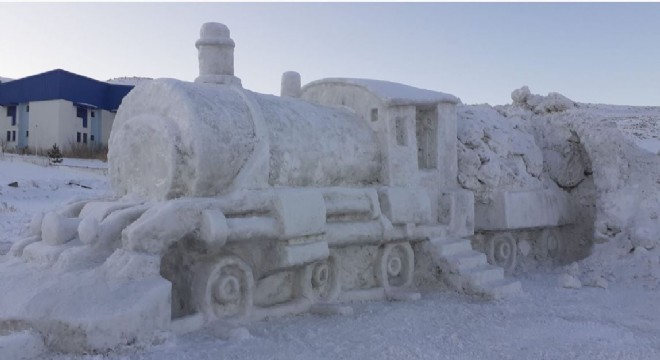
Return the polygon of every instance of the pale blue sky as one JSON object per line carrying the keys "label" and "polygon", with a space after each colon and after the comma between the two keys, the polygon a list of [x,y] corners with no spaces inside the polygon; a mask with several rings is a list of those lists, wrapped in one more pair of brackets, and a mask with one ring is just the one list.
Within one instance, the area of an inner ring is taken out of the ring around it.
{"label": "pale blue sky", "polygon": [[452,93],[467,103],[509,104],[511,91],[527,84],[534,93],[560,92],[576,101],[636,105],[660,105],[660,3],[633,4],[459,3],[287,3],[200,3],[16,4],[0,3],[2,44],[0,54],[0,76],[17,78],[59,68],[102,80],[122,76],[168,77],[191,81],[197,76],[197,53],[194,46],[201,23],[212,21],[228,24],[235,42],[235,69],[245,88],[264,93],[279,93],[280,74],[291,69],[300,72],[304,83],[324,77],[360,77],[402,82],[413,86]]}

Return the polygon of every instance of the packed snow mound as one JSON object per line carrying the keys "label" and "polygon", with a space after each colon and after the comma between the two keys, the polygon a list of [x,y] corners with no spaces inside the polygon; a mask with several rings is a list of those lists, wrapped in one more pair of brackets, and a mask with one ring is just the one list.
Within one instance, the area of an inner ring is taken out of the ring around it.
{"label": "packed snow mound", "polygon": [[519,190],[533,190],[542,188],[541,176],[543,168],[543,155],[540,148],[536,144],[533,135],[526,131],[523,124],[518,121],[508,119],[488,105],[460,105],[457,107],[458,167],[459,171],[458,180],[461,186],[475,192],[475,197],[478,201],[487,202],[490,196],[498,191]]}
{"label": "packed snow mound", "polygon": [[576,106],[576,103],[561,94],[552,92],[546,96],[531,94],[531,92],[526,85],[521,88],[513,91],[511,95],[514,105],[520,106],[539,114],[563,111],[570,109]]}
{"label": "packed snow mound", "polygon": [[113,78],[106,81],[108,83],[118,85],[125,85],[136,86],[142,83],[147,82],[148,82],[154,79],[146,77],[145,77],[116,77],[118,78]]}
{"label": "packed snow mound", "polygon": [[574,130],[566,127],[547,126],[539,126],[536,130],[539,145],[542,149],[544,161],[544,168],[550,178],[558,185],[563,188],[574,188],[587,178],[592,172],[590,161],[580,141],[580,138]]}
{"label": "packed snow mound", "polygon": [[513,105],[496,107],[499,112],[513,121],[523,121],[529,124],[543,153],[545,170],[556,183],[568,190],[586,206],[591,202],[594,213],[593,235],[595,244],[592,255],[583,261],[581,268],[584,277],[626,280],[643,279],[654,287],[660,284],[660,169],[660,156],[650,147],[657,141],[660,127],[660,108],[585,104],[574,104],[570,107],[567,101],[558,101],[562,106],[553,106],[559,111],[547,111],[548,106],[530,105],[540,98],[549,99],[530,94],[529,89],[525,87],[512,93]]}
{"label": "packed snow mound", "polygon": [[3,83],[8,82],[13,80],[13,79],[2,77],[0,77],[0,83]]}

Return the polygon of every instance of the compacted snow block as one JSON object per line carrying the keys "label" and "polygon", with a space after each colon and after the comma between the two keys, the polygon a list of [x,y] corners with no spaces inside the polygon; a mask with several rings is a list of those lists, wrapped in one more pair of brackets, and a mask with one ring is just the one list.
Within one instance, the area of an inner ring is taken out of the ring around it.
{"label": "compacted snow block", "polygon": [[569,195],[565,192],[553,189],[549,190],[510,192],[501,192],[496,194],[488,205],[479,204],[475,209],[478,228],[491,231],[498,230],[557,226],[572,223],[575,217],[575,208]]}
{"label": "compacted snow block", "polygon": [[[504,268],[507,273],[513,273],[523,268],[520,264],[549,260],[559,262],[563,261],[569,245],[579,242],[580,237],[574,234],[575,223],[580,222],[574,195],[562,188],[570,184],[557,179],[580,179],[576,174],[584,177],[584,169],[575,161],[567,161],[571,166],[549,166],[549,172],[543,168],[553,163],[554,153],[545,152],[539,146],[528,123],[504,116],[498,109],[485,105],[459,105],[458,110],[458,180],[461,186],[474,192],[474,205],[473,246],[487,254],[489,263]],[[528,94],[530,90],[523,88],[511,94],[516,105],[522,99],[538,99]],[[572,148],[567,148],[565,154],[580,154]],[[538,103],[551,104],[539,99]]]}
{"label": "compacted snow block", "polygon": [[[77,202],[34,219],[29,238],[18,242],[0,265],[0,292],[13,295],[0,297],[0,331],[31,330],[41,335],[48,348],[76,352],[105,351],[121,345],[150,340],[159,330],[184,331],[218,319],[234,322],[300,312],[349,314],[351,309],[335,304],[340,301],[376,299],[413,300],[421,296],[414,289],[416,272],[423,268],[433,277],[440,265],[456,288],[496,298],[521,291],[519,283],[504,280],[502,269],[487,264],[485,255],[473,251],[469,239],[475,228],[473,193],[461,189],[457,181],[457,97],[382,81],[355,79],[329,79],[316,81],[301,88],[299,74],[288,72],[282,80],[282,98],[245,91],[233,71],[234,43],[225,25],[211,23],[203,25],[196,46],[199,50],[200,76],[192,83],[163,78],[138,85],[125,98],[116,116],[109,142],[109,176],[119,198]],[[435,267],[418,266],[417,259],[435,260]],[[20,330],[9,325],[13,320],[22,323]]]}

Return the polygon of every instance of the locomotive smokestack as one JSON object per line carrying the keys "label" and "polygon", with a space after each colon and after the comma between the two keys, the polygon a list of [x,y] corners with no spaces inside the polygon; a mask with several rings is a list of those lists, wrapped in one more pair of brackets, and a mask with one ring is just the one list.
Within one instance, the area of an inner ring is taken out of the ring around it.
{"label": "locomotive smokestack", "polygon": [[301,78],[300,74],[294,71],[290,71],[283,73],[281,81],[281,97],[292,97],[296,98],[300,97],[301,93]]}
{"label": "locomotive smokestack", "polygon": [[199,76],[194,81],[198,83],[208,83],[241,86],[241,80],[234,76],[234,51],[235,43],[230,37],[230,31],[226,25],[219,23],[206,23],[202,25],[200,32],[200,38],[196,41],[195,45],[198,50],[199,70]]}

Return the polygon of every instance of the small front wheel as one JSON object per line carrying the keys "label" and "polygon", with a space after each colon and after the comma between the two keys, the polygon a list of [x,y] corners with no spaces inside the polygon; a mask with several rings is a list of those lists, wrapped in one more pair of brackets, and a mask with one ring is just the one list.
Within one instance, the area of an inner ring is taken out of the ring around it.
{"label": "small front wheel", "polygon": [[546,254],[545,255],[549,258],[560,261],[564,259],[565,253],[565,248],[558,231],[556,229],[548,228],[549,229],[544,229],[541,235],[541,242],[545,249]]}
{"label": "small front wheel", "polygon": [[249,266],[236,256],[223,256],[217,261],[200,265],[197,269],[197,273],[193,283],[193,293],[196,309],[202,313],[209,320],[230,317],[248,317],[253,306],[254,281],[252,272]]}
{"label": "small front wheel", "polygon": [[488,245],[488,252],[487,254],[489,263],[504,268],[505,273],[509,274],[513,273],[517,264],[517,255],[518,249],[516,241],[509,233],[502,233],[494,236],[490,241]]}
{"label": "small front wheel", "polygon": [[299,287],[300,285],[301,296],[314,302],[332,302],[338,297],[340,290],[340,286],[337,259],[333,256],[327,257],[327,259],[310,264],[301,269]]}

